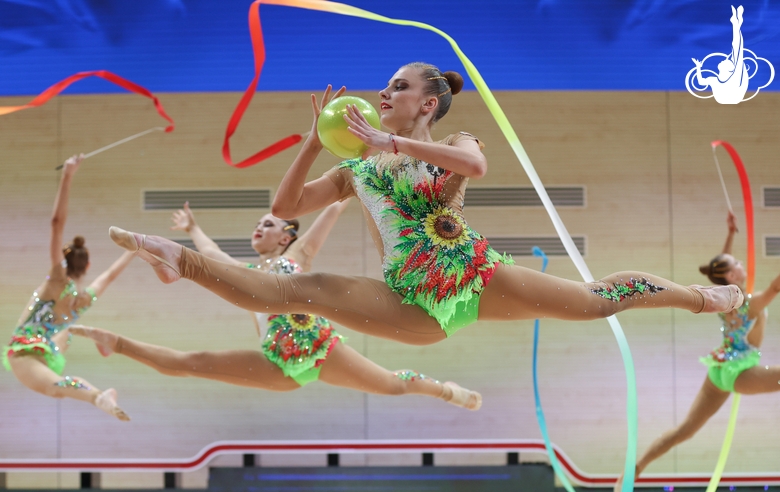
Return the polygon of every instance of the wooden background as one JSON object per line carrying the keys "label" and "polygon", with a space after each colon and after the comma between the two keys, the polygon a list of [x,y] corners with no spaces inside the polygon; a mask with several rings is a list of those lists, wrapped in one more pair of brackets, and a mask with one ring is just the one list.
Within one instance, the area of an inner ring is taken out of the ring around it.
{"label": "wooden background", "polygon": [[[389,369],[410,368],[481,391],[484,407],[474,414],[429,398],[369,396],[319,383],[285,394],[255,391],[202,380],[168,378],[119,355],[105,360],[83,339],[74,339],[65,374],[84,377],[100,388],[117,387],[120,403],[134,420],[123,424],[80,402],[51,400],[27,390],[8,373],[0,374],[0,458],[158,458],[191,456],[209,442],[228,439],[540,438],[534,414],[531,374],[532,325],[528,323],[477,323],[441,344],[424,347],[406,346],[341,329],[351,346]],[[596,278],[626,268],[647,271],[687,284],[706,282],[696,267],[720,251],[726,232],[726,208],[708,142],[725,138],[739,150],[751,175],[755,199],[758,260],[756,286],[763,289],[780,269],[780,259],[762,257],[763,235],[780,235],[780,211],[760,207],[761,185],[780,185],[778,124],[780,120],[780,94],[766,94],[739,106],[723,106],[682,93],[638,92],[508,92],[496,94],[546,185],[586,185],[587,207],[559,210],[572,235],[587,235],[587,262]],[[86,161],[74,180],[66,238],[83,233],[92,254],[92,278],[122,252],[107,237],[109,225],[171,237],[169,211],[142,211],[143,189],[276,187],[294,155],[294,149],[246,170],[231,169],[221,161],[220,150],[225,126],[239,94],[161,94],[161,100],[178,125],[175,133],[155,133]],[[148,101],[133,95],[63,96],[43,107],[0,117],[0,323],[9,335],[28,297],[48,269],[49,216],[60,176],[52,169],[73,153],[86,152],[161,123]],[[625,376],[617,345],[606,321],[579,323],[544,320],[540,345],[540,386],[551,437],[585,472],[616,473],[622,469],[625,450]],[[144,262],[137,259],[82,320],[145,341],[185,350],[259,347],[249,315],[187,281],[162,286]],[[697,359],[720,342],[717,317],[664,310],[631,312],[619,316],[634,354],[639,395],[639,453],[659,434],[682,420],[707,372]],[[776,471],[780,458],[780,394],[744,397],[728,469],[743,472]],[[451,114],[435,127],[435,139],[458,129],[474,133],[485,142],[490,172],[471,186],[530,184],[476,92],[457,95]],[[232,143],[236,161],[283,136],[310,128],[310,104],[306,93],[259,93]],[[357,204],[350,205],[314,264],[314,270],[381,277],[380,263]],[[714,467],[728,415],[728,403],[697,436],[652,465],[647,473],[708,472]],[[555,235],[543,208],[467,208],[469,224],[485,235]],[[215,237],[248,237],[263,210],[195,211],[203,230]],[[78,486],[75,474],[9,474],[9,486]],[[107,474],[102,486],[160,486],[162,475]],[[770,315],[763,351],[765,364],[780,362],[779,318]],[[420,456],[349,456],[347,464],[416,464]],[[744,229],[738,180],[724,152],[722,161],[731,198]],[[502,463],[504,455],[441,455],[436,463]],[[579,278],[569,258],[552,258],[547,272],[564,277]],[[338,161],[324,152],[309,176],[315,178]],[[735,255],[745,258],[744,233],[737,236]],[[0,105],[22,104],[27,98],[1,98]],[[517,258],[520,264],[539,269],[538,259]],[[302,458],[297,463],[325,463],[323,456]],[[264,456],[263,465],[293,461]],[[373,102],[376,94],[357,93]]]}

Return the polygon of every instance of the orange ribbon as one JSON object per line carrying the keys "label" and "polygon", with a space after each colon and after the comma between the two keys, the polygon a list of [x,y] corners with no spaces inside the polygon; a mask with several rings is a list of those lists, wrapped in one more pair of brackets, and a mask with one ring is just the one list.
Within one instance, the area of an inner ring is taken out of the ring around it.
{"label": "orange ribbon", "polygon": [[171,132],[174,128],[174,121],[168,116],[158,98],[145,88],[131,81],[106,70],[94,71],[80,72],[70,76],[56,83],[45,90],[27,104],[19,106],[8,106],[0,107],[0,116],[22,110],[35,107],[41,106],[59,94],[72,84],[85,78],[92,76],[98,77],[115,84],[127,90],[152,99],[158,113],[171,124],[164,131]]}
{"label": "orange ribbon", "polygon": [[230,147],[230,139],[237,129],[243,116],[255,93],[266,57],[265,48],[259,14],[259,5],[262,1],[256,1],[251,4],[249,11],[249,27],[254,58],[254,76],[235,109],[228,123],[222,149],[223,160],[229,165],[236,168],[245,168],[256,164],[300,142],[304,137],[300,134],[290,135],[276,142],[238,163],[233,163]]}

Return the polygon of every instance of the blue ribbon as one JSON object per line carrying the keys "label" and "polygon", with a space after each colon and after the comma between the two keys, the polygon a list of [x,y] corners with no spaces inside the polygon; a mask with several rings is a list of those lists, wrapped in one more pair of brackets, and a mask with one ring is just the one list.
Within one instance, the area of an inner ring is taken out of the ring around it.
{"label": "blue ribbon", "polygon": [[[551,465],[556,475],[567,491],[568,492],[575,492],[575,491],[559,462],[557,458],[549,437],[539,393],[537,364],[538,366],[538,347],[540,320],[535,318],[534,327],[533,354],[533,381],[536,415],[537,419]],[[533,247],[533,255],[542,258],[542,266],[541,271],[544,272],[548,264],[548,258],[542,250],[537,247]]]}

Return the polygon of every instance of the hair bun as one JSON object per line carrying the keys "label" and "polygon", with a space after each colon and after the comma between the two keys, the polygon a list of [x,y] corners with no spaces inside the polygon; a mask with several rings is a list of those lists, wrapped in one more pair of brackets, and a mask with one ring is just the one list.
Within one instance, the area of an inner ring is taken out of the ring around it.
{"label": "hair bun", "polygon": [[85,238],[79,235],[74,237],[72,244],[73,248],[79,249],[84,247],[85,242]]}
{"label": "hair bun", "polygon": [[447,80],[449,84],[453,95],[458,94],[462,90],[464,83],[462,76],[458,73],[453,71],[447,71],[442,74]]}
{"label": "hair bun", "polygon": [[285,220],[289,225],[294,226],[292,227],[296,230],[300,229],[300,224],[298,220],[296,219],[292,219],[288,220]]}
{"label": "hair bun", "polygon": [[701,265],[699,268],[700,273],[706,276],[709,276],[711,272],[710,264],[705,264],[707,265]]}

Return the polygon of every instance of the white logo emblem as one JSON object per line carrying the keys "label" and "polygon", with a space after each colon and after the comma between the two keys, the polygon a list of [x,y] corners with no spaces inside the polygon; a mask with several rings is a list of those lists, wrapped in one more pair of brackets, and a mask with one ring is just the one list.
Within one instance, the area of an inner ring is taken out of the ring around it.
{"label": "white logo emblem", "polygon": [[[685,84],[688,91],[696,97],[705,99],[713,96],[719,104],[737,104],[751,99],[772,82],[774,77],[774,68],[768,60],[758,56],[752,51],[744,47],[743,38],[741,32],[744,8],[740,6],[735,10],[732,5],[732,15],[730,19],[733,33],[731,54],[727,55],[723,53],[711,53],[702,60],[692,59],[695,65],[686,75]],[[759,72],[759,61],[763,61],[768,66],[770,73],[769,80],[763,85],[757,88],[753,94],[745,98],[750,80]],[[718,71],[702,68],[706,61],[711,58],[721,59],[717,66]],[[707,89],[709,87],[713,94],[704,96],[696,93]]]}

